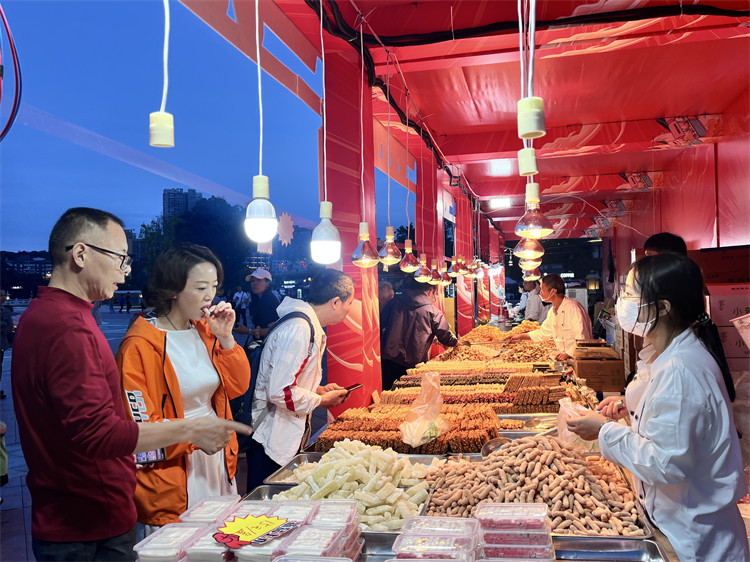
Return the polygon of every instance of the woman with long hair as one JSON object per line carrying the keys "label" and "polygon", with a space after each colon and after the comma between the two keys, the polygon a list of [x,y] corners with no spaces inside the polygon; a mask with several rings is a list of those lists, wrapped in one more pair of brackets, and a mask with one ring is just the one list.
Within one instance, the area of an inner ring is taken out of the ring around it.
{"label": "woman with long hair", "polygon": [[[243,348],[235,343],[232,333],[235,317],[231,304],[224,301],[212,305],[215,294],[223,281],[223,268],[215,254],[207,247],[190,244],[166,250],[156,259],[147,286],[148,304],[155,309],[150,316],[137,318],[124,337],[117,355],[128,410],[137,422],[150,423],[209,415],[232,420],[229,399],[242,395],[249,386],[250,368]],[[167,447],[162,457],[156,453],[138,470],[135,499],[139,523],[146,525],[145,533],[153,532],[153,527],[179,521],[179,515],[205,497],[236,493],[237,439],[233,433],[222,450],[210,456],[188,442]]]}
{"label": "woman with long hair", "polygon": [[[637,378],[627,387],[624,402],[618,397],[608,397],[599,404],[599,412],[568,420],[568,428],[586,440],[598,439],[602,456],[628,469],[635,477],[635,492],[652,521],[668,537],[680,560],[750,561],[745,527],[736,502],[747,493],[738,436],[730,405],[735,393],[732,380],[715,326],[706,315],[703,297],[703,277],[697,265],[683,254],[662,253],[640,259],[628,274],[625,291],[620,295],[616,307],[618,320],[623,329],[645,338],[645,346],[639,356]],[[629,417],[630,426],[607,422]]]}

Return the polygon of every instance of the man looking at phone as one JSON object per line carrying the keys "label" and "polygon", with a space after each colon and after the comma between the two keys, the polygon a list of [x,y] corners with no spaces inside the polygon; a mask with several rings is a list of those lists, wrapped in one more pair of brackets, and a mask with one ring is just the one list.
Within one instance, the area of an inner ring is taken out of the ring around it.
{"label": "man looking at phone", "polygon": [[249,434],[250,428],[232,421],[208,417],[154,424],[138,424],[126,414],[117,366],[110,347],[91,314],[92,301],[110,299],[130,271],[131,258],[127,254],[127,243],[122,221],[111,213],[89,208],[72,208],[65,212],[53,227],[48,245],[54,266],[48,288],[42,286],[19,322],[11,365],[13,397],[21,444],[28,467],[27,483],[32,499],[32,549],[37,560],[134,560],[136,511],[133,499],[136,479],[133,455],[187,440],[211,455],[224,448],[234,431]]}
{"label": "man looking at phone", "polygon": [[310,346],[310,325],[304,318],[294,318],[282,323],[268,335],[262,354],[252,407],[252,416],[255,430],[248,453],[248,492],[262,483],[265,478],[292,460],[309,437],[309,417],[317,407],[333,407],[343,402],[348,395],[347,389],[335,383],[319,386],[322,379],[322,359],[326,343],[325,326],[337,324],[345,319],[354,300],[354,284],[351,277],[337,270],[325,269],[314,276],[310,285],[308,302],[287,297],[277,309],[280,318],[293,311],[300,311],[308,317],[313,328],[314,345]]}

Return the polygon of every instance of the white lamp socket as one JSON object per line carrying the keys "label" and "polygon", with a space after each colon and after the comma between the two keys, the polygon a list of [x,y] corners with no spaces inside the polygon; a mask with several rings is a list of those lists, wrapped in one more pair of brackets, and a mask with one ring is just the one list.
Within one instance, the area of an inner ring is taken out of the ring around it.
{"label": "white lamp socket", "polygon": [[323,200],[325,201],[320,201],[320,213],[319,215],[321,219],[332,219],[332,202]]}
{"label": "white lamp socket", "polygon": [[525,199],[526,203],[539,203],[540,199],[540,189],[538,183],[526,183],[526,192]]}
{"label": "white lamp socket", "polygon": [[149,118],[149,142],[150,146],[159,147],[174,147],[174,128],[173,115],[166,112],[159,111],[150,113]]}
{"label": "white lamp socket", "polygon": [[265,199],[269,199],[269,180],[267,176],[263,175],[257,175],[253,177],[253,199],[257,199],[260,198]]}
{"label": "white lamp socket", "polygon": [[369,240],[369,227],[368,222],[360,222],[359,225],[359,236],[361,240]]}
{"label": "white lamp socket", "polygon": [[519,174],[522,176],[531,176],[537,174],[538,170],[536,156],[534,148],[528,147],[530,148],[525,148],[518,151],[518,158]]}
{"label": "white lamp socket", "polygon": [[546,134],[543,98],[538,97],[528,97],[519,100],[517,104],[518,108],[517,120],[518,122],[518,137],[524,139],[531,139],[541,137]]}

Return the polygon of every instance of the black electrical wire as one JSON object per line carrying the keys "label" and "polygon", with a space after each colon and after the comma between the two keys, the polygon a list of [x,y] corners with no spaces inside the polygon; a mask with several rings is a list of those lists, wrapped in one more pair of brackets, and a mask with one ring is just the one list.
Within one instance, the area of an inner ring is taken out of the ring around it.
{"label": "black electrical wire", "polygon": [[2,18],[8,39],[13,61],[15,82],[14,91],[14,100],[10,114],[7,122],[0,133],[0,142],[5,138],[16,119],[20,105],[22,87],[21,86],[21,75],[19,62],[17,52],[7,20],[1,5],[0,6],[0,17]]}
{"label": "black electrical wire", "polygon": [[[401,109],[384,82],[376,77],[374,61],[367,47],[360,45],[360,34],[346,22],[335,0],[327,0],[333,20],[332,22],[327,12],[323,11],[323,27],[329,33],[350,43],[358,53],[362,53],[367,71],[369,85],[379,87],[403,124],[417,132],[427,147],[433,154],[439,167],[449,175],[452,184],[455,182],[465,196],[473,203],[474,199],[467,192],[460,180],[443,161],[430,136]],[[553,26],[557,27],[599,24],[687,15],[698,15],[721,16],[738,18],[750,17],[750,10],[730,10],[707,5],[679,5],[658,6],[591,14],[536,22],[537,30]],[[380,45],[396,47],[425,45],[458,39],[472,38],[482,36],[517,32],[518,22],[514,20],[493,23],[465,29],[437,31],[420,34],[409,34],[393,36],[376,36],[362,32],[362,41],[367,45],[375,46]],[[324,0],[305,0],[306,4],[313,10],[317,17],[321,17],[320,3]],[[501,231],[493,222],[493,227]]]}

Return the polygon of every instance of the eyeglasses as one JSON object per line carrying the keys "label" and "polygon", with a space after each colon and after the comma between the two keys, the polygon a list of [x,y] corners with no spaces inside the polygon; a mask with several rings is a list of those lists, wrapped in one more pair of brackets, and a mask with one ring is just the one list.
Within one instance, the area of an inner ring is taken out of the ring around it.
{"label": "eyeglasses", "polygon": [[636,295],[628,294],[624,288],[621,288],[619,294],[619,298],[621,299],[634,301],[639,300],[641,299],[640,295]]}
{"label": "eyeglasses", "polygon": [[[80,242],[83,244],[100,252],[116,256],[121,258],[120,270],[126,270],[132,263],[132,257],[126,254],[122,254],[117,252],[99,247],[85,242]],[[66,252],[71,250],[75,245],[70,245],[65,248]]]}

